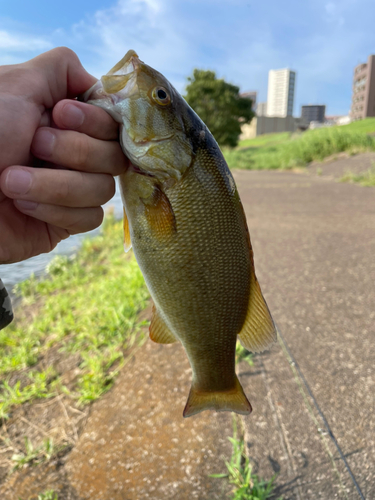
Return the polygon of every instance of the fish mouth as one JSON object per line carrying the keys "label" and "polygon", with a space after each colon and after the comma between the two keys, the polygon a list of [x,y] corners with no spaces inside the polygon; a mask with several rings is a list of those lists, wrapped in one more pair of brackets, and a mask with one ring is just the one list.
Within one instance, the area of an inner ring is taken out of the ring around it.
{"label": "fish mouth", "polygon": [[129,50],[125,56],[105,75],[100,79],[105,93],[110,96],[114,104],[115,104],[121,100],[125,99],[139,93],[139,90],[137,82],[137,78],[142,62],[134,50]]}
{"label": "fish mouth", "polygon": [[[116,105],[122,100],[139,93],[139,89],[137,83],[137,78],[142,62],[134,50],[129,50],[126,54],[113,68],[82,95],[78,99],[84,102],[94,100],[102,102],[102,104],[97,104],[110,112],[109,103]],[[106,100],[108,104],[104,104]]]}

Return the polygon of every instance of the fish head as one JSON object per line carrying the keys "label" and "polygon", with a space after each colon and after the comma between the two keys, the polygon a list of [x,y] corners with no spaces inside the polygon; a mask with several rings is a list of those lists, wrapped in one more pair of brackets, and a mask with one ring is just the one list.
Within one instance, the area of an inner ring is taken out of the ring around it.
{"label": "fish head", "polygon": [[83,100],[103,108],[120,124],[120,141],[124,151],[134,165],[139,168],[141,172],[155,177],[162,181],[173,179],[178,181],[192,162],[194,151],[194,145],[189,131],[192,129],[190,116],[193,112],[186,102],[163,75],[141,61],[134,51],[130,50],[119,63],[118,63],[91,88],[83,96]]}

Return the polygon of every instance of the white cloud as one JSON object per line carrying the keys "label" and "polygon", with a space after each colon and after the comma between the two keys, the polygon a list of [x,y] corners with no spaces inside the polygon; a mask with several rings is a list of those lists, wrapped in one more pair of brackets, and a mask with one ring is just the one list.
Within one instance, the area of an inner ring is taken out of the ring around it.
{"label": "white cloud", "polygon": [[30,36],[15,32],[15,34],[5,30],[0,30],[0,49],[11,52],[39,51],[47,50],[53,47],[50,41],[46,40],[45,38],[34,36]]}

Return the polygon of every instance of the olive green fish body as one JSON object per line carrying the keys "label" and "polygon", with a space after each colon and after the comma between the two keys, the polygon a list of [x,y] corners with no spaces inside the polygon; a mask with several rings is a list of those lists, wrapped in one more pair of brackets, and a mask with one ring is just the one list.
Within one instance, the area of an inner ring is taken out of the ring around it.
{"label": "olive green fish body", "polygon": [[244,212],[235,183],[216,142],[204,124],[178,93],[162,75],[140,61],[134,51],[130,51],[115,67],[84,95],[84,99],[103,108],[121,124],[120,135],[122,148],[133,164],[120,178],[124,207],[125,250],[132,246],[154,302],[153,316],[150,327],[150,339],[160,343],[181,342],[187,353],[193,372],[192,386],[183,416],[189,416],[207,409],[229,410],[245,414],[251,413],[251,407],[235,374],[235,351],[237,334],[245,348],[254,351],[262,351],[275,341],[276,330],[255,275],[252,250]]}
{"label": "olive green fish body", "polygon": [[[192,163],[181,180],[165,192],[175,218],[176,227],[172,234],[155,234],[147,219],[147,201],[144,197],[144,183],[150,184],[151,189],[160,189],[151,177],[143,176],[131,170],[121,177],[121,181],[130,228],[131,239],[136,257],[156,306],[169,329],[183,344],[189,358],[199,390],[229,390],[235,388],[234,354],[237,335],[243,326],[249,301],[251,262],[246,224],[237,190],[231,174],[217,146],[207,153],[207,140],[203,139]],[[138,203],[134,202],[134,196],[138,196]]]}

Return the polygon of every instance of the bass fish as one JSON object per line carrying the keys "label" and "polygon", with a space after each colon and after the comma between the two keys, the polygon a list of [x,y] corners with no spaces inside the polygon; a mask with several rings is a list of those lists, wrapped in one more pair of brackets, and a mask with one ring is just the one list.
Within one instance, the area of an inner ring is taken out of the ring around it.
{"label": "bass fish", "polygon": [[132,247],[154,303],[153,314],[149,330],[151,340],[163,344],[180,341],[186,351],[192,370],[192,384],[183,415],[187,417],[208,409],[248,414],[253,411],[235,373],[235,352],[237,335],[245,349],[257,352],[264,350],[276,340],[276,329],[255,275],[252,249],[244,211],[234,180],[217,143],[203,122],[163,75],[141,61],[132,49],[124,58],[83,95],[83,100],[106,110],[120,125],[120,140],[122,149],[133,165],[120,178],[124,210],[125,252]]}

